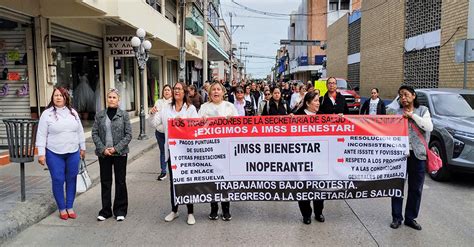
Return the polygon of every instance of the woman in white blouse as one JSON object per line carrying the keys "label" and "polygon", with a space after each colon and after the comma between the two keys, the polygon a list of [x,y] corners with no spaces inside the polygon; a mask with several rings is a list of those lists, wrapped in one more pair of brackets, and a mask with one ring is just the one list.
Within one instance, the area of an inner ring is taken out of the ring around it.
{"label": "woman in white blouse", "polygon": [[[59,212],[59,217],[64,220],[70,219],[75,219],[77,216],[73,209],[76,191],[76,179],[78,172],[80,159],[85,157],[85,138],[83,128],[77,112],[71,108],[71,103],[69,94],[67,90],[63,88],[54,88],[51,100],[47,108],[42,114],[40,118],[36,139],[36,145],[39,157],[38,160],[41,165],[47,164],[51,176],[53,193]],[[64,191],[64,184],[66,184],[66,191]]]}
{"label": "woman in white blouse", "polygon": [[[162,110],[158,110],[153,116],[152,123],[155,126],[162,124],[165,135],[165,146],[164,144],[165,160],[167,160],[170,177],[170,193],[172,209],[172,212],[165,217],[165,221],[168,222],[172,221],[179,216],[178,210],[178,206],[175,201],[174,195],[173,178],[171,167],[171,162],[169,153],[168,134],[168,119],[177,118],[197,118],[198,116],[195,108],[189,101],[187,86],[181,82],[177,82],[173,88],[173,94],[171,103],[164,106]],[[195,218],[193,214],[193,204],[187,204],[188,214],[187,222],[190,226],[195,224]]]}
{"label": "woman in white blouse", "polygon": [[[209,101],[202,105],[199,111],[199,116],[204,117],[224,117],[239,116],[238,112],[234,105],[230,102],[224,101],[224,96],[226,92],[225,88],[220,82],[214,82],[209,89]],[[222,210],[222,219],[225,221],[231,221],[230,208],[230,202],[221,202]],[[211,212],[208,219],[214,220],[218,220],[218,203],[214,201],[211,205]]]}
{"label": "woman in white blouse", "polygon": [[[166,178],[167,174],[167,168],[165,157],[165,152],[164,148],[165,140],[165,134],[163,128],[163,124],[158,124],[160,125],[155,126],[155,134],[157,141],[160,153],[160,160],[161,172],[157,179],[161,181]],[[152,115],[161,110],[167,105],[171,103],[172,93],[172,89],[170,85],[166,84],[163,88],[162,98],[156,101],[154,107],[149,111]]]}

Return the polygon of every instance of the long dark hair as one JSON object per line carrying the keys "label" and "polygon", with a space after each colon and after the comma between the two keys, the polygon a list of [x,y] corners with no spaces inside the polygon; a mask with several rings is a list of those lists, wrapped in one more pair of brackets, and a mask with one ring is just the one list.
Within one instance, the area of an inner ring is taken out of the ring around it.
{"label": "long dark hair", "polygon": [[69,110],[72,116],[74,116],[77,120],[77,116],[73,113],[73,109],[71,106],[71,102],[69,93],[67,89],[63,87],[55,87],[53,90],[50,100],[50,102],[47,107],[47,109],[51,108],[52,107],[57,121],[57,112],[56,107],[54,104],[54,95],[56,90],[58,90],[61,94],[63,97],[65,101],[65,108],[66,106]]}
{"label": "long dark hair", "polygon": [[174,106],[176,105],[176,101],[174,97],[174,89],[178,84],[182,85],[184,92],[183,102],[186,103],[188,109],[191,104],[188,93],[187,87],[185,83],[181,82],[178,82],[173,86],[172,99],[171,105]]}
{"label": "long dark hair", "polygon": [[[413,87],[412,87],[408,85],[403,85],[398,89],[398,93],[399,95],[401,90],[405,90],[409,91],[412,95],[415,95],[415,98],[413,102],[414,106],[414,108],[418,108],[420,105],[419,100],[418,102],[418,97]],[[399,101],[400,108],[403,108],[403,106],[400,102],[400,98]]]}

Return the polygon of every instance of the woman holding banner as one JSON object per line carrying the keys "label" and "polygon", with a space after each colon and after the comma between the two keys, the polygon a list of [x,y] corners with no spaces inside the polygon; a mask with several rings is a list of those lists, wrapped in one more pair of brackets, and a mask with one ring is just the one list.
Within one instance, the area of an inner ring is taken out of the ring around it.
{"label": "woman holding banner", "polygon": [[[179,82],[174,85],[171,103],[166,105],[153,116],[152,122],[154,126],[156,126],[162,123],[165,135],[165,160],[167,161],[170,178],[170,194],[172,210],[165,218],[165,222],[171,222],[179,216],[178,210],[178,206],[175,201],[173,181],[173,173],[171,167],[171,161],[169,153],[168,132],[168,119],[177,118],[197,118],[198,116],[195,107],[190,102],[186,85],[181,82]],[[187,204],[188,213],[187,224],[191,225],[195,225],[195,218],[193,214],[193,204]]]}
{"label": "woman holding banner", "polygon": [[[209,96],[209,101],[202,105],[199,111],[199,116],[204,117],[226,117],[239,116],[238,112],[234,105],[230,102],[224,101],[224,96],[226,92],[225,88],[220,82],[215,82],[210,86],[208,94]],[[222,219],[225,221],[230,221],[232,217],[230,213],[230,202],[221,202],[222,210]],[[209,215],[210,220],[218,220],[218,203],[214,201],[211,205],[211,212]]]}
{"label": "woman holding banner", "polygon": [[[410,153],[407,160],[408,192],[405,210],[405,215],[404,224],[417,230],[423,229],[420,224],[416,222],[420,207],[424,180],[425,176],[425,165],[427,154],[421,134],[428,144],[430,133],[433,129],[433,125],[428,108],[419,104],[415,91],[412,87],[404,85],[400,87],[398,91],[400,106],[396,113],[408,119],[409,137],[409,145]],[[392,222],[389,226],[394,229],[399,228],[403,219],[402,213],[403,197],[392,197],[391,203],[392,209]]]}
{"label": "woman holding banner", "polygon": [[[295,113],[295,115],[314,115],[318,113],[320,105],[319,98],[319,91],[313,91],[305,94],[303,99],[302,104]],[[311,213],[312,215],[311,201],[298,201],[299,206],[301,213],[303,217],[303,224],[311,224]],[[320,222],[324,222],[325,219],[322,213],[324,200],[313,200],[314,211],[315,215],[315,219]]]}

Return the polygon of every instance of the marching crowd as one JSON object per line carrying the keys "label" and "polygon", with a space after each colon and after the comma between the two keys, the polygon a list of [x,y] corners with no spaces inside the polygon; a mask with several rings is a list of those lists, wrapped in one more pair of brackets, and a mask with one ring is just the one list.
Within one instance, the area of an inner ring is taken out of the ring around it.
{"label": "marching crowd", "polygon": [[[169,154],[168,137],[168,118],[194,118],[274,115],[349,114],[345,97],[338,92],[335,77],[329,77],[326,82],[327,91],[324,95],[310,82],[303,84],[252,82],[222,82],[205,83],[201,89],[178,82],[173,85],[164,85],[161,97],[150,110],[150,121],[154,127],[160,155],[159,163],[160,173],[157,179],[162,180],[169,175],[170,186],[171,212],[163,219],[168,223],[178,217],[178,205],[175,203]],[[59,217],[64,220],[78,217],[73,208],[76,191],[76,179],[80,159],[85,157],[85,140],[83,128],[77,112],[71,108],[71,100],[67,90],[63,88],[56,88],[51,97],[51,102],[41,116],[38,128],[36,146],[38,147],[39,163],[47,166],[51,176],[53,193],[59,212]],[[119,108],[120,95],[118,90],[110,89],[107,93],[107,107],[96,114],[92,130],[92,138],[96,148],[95,153],[99,158],[102,207],[98,213],[97,220],[102,221],[113,216],[119,221],[124,221],[127,214],[128,202],[126,180],[127,155],[129,151],[128,145],[133,137],[128,113]],[[426,152],[419,131],[427,141],[433,127],[428,109],[419,104],[414,89],[409,86],[401,86],[398,91],[400,98],[400,109],[396,113],[408,119],[410,153],[407,160],[408,188],[407,200],[404,218],[402,214],[403,197],[392,197],[392,228],[399,228],[401,223],[421,231],[421,226],[416,220],[420,207],[424,178]],[[304,224],[311,224],[313,210],[317,221],[324,222],[325,218],[323,214],[324,200],[314,200],[312,209],[310,201],[298,201]],[[360,114],[381,115],[385,114],[385,106],[377,88],[372,88],[370,97],[362,106]],[[222,212],[219,216],[219,203],[211,203],[209,220],[217,220],[220,216],[225,222],[232,219],[230,212],[230,202],[220,202]],[[196,222],[193,212],[193,204],[187,204],[187,223],[192,225]],[[115,195],[113,205],[111,195],[113,181],[115,181]]]}

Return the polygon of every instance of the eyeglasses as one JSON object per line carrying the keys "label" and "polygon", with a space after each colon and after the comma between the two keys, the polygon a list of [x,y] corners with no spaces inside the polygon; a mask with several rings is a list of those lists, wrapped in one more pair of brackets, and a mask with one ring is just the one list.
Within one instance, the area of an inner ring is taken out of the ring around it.
{"label": "eyeglasses", "polygon": [[268,93],[266,93],[265,96],[270,96],[270,94]]}
{"label": "eyeglasses", "polygon": [[182,91],[185,89],[181,88],[173,88],[174,91]]}
{"label": "eyeglasses", "polygon": [[244,91],[236,91],[236,93],[244,93]]}

